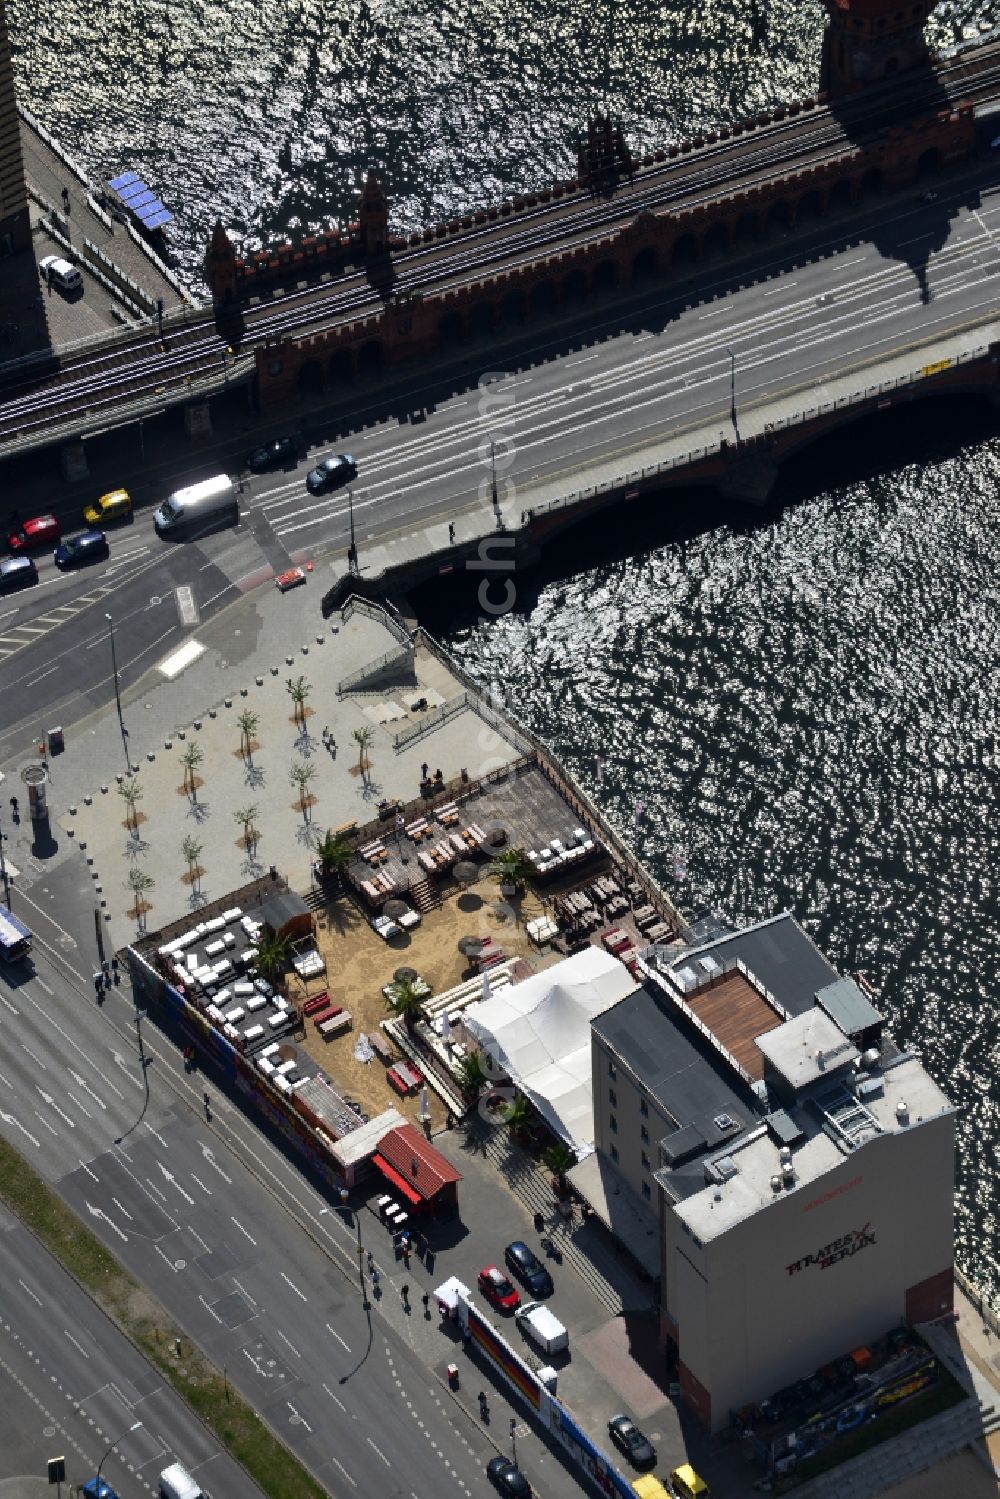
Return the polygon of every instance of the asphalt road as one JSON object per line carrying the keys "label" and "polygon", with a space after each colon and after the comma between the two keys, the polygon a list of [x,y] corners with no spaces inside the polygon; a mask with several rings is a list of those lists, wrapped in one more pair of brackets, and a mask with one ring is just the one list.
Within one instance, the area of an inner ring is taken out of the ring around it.
{"label": "asphalt road", "polygon": [[[0,977],[0,1129],[213,1360],[332,1494],[342,1496],[367,1487],[401,1499],[436,1499],[487,1494],[485,1463],[496,1451],[478,1424],[447,1396],[440,1377],[454,1350],[418,1310],[407,1314],[399,1293],[408,1273],[394,1261],[388,1235],[369,1212],[361,1210],[362,1236],[381,1272],[381,1297],[365,1310],[356,1278],[356,1224],[352,1213],[326,1201],[209,1077],[185,1074],[177,1048],[146,1021],[140,1050],[130,999],[124,986],[98,1007],[68,932],[58,953],[36,946],[35,974],[17,984]],[[570,1496],[578,1486],[527,1428],[518,1440],[521,1462],[545,1469],[547,1495]],[[29,1285],[44,1307],[60,1305],[58,1268],[35,1255]],[[207,1461],[206,1441],[164,1421],[162,1431],[180,1460]],[[144,1390],[159,1380],[147,1367],[144,1379],[130,1376],[128,1389]],[[154,1462],[136,1433],[127,1456]],[[82,1333],[68,1320],[73,1337],[86,1349],[93,1312]],[[203,1090],[210,1091],[211,1121],[205,1119]],[[0,1477],[13,1460],[3,1456]]]}
{"label": "asphalt road", "polygon": [[0,1211],[0,1281],[5,1289],[2,1317],[3,1348],[0,1357],[0,1446],[3,1475],[44,1479],[48,1457],[65,1456],[67,1480],[78,1485],[93,1477],[112,1442],[116,1445],[103,1463],[102,1476],[124,1499],[141,1491],[155,1492],[160,1471],[173,1461],[182,1460],[212,1499],[252,1499],[261,1492],[124,1336],[111,1324],[71,1278],[14,1219]]}
{"label": "asphalt road", "polygon": [[[884,218],[817,225],[811,239],[761,251],[747,280],[734,285],[731,266],[708,267],[696,292],[657,287],[629,318],[610,310],[570,340],[541,341],[496,364],[513,371],[502,415],[483,415],[475,388],[441,400],[439,388],[418,380],[397,390],[391,405],[427,411],[419,423],[385,415],[389,402],[356,408],[332,441],[312,445],[295,471],[248,478],[240,527],[183,544],[161,542],[152,531],[150,508],[140,509],[133,524],[110,532],[111,558],[81,574],[60,575],[46,558],[37,587],[0,599],[0,690],[44,722],[71,721],[110,696],[111,680],[105,611],[114,613],[123,683],[128,686],[184,636],[186,628],[213,615],[270,568],[346,551],[349,532],[347,491],[315,499],[304,490],[304,473],[323,451],[350,450],[361,469],[351,495],[362,567],[366,545],[479,509],[489,515],[489,433],[500,432],[501,494],[511,524],[543,484],[569,491],[583,484],[592,465],[616,457],[626,470],[632,454],[682,430],[730,434],[733,390],[737,410],[806,385],[822,400],[825,380],[907,345],[995,313],[1000,215],[1000,153],[993,153],[950,194],[941,187],[932,202],[919,193],[881,207]],[[173,466],[145,469],[137,498],[148,505],[186,477]],[[234,471],[241,460],[230,444],[216,446],[217,466]],[[10,752],[18,736],[13,723],[0,738],[0,759]],[[212,452],[200,452],[198,473],[213,467]]]}

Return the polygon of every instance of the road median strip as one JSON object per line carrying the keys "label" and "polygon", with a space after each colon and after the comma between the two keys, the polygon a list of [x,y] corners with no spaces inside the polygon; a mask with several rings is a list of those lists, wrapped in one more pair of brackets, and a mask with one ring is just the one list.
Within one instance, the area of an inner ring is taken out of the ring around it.
{"label": "road median strip", "polygon": [[59,1198],[13,1147],[0,1137],[0,1199],[66,1269],[124,1335],[136,1346],[265,1494],[274,1499],[323,1499],[327,1491],[316,1481],[229,1383],[227,1377],[205,1356],[151,1295]]}

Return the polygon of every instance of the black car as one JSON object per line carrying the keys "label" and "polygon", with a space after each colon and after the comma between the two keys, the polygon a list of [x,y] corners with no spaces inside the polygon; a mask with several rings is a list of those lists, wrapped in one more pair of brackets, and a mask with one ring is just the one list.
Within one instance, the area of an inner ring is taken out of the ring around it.
{"label": "black car", "polygon": [[306,487],[310,494],[318,495],[340,487],[356,478],[357,474],[357,464],[350,454],[335,454],[328,456],[309,472],[306,478]]}
{"label": "black car", "polygon": [[246,465],[252,473],[261,473],[278,468],[297,459],[297,443],[293,436],[284,436],[269,441],[254,450],[247,456]]}
{"label": "black car", "polygon": [[8,592],[37,582],[38,576],[35,562],[28,556],[16,556],[0,560],[0,592]]}
{"label": "black car", "polygon": [[57,566],[62,569],[82,565],[107,557],[109,552],[108,543],[104,533],[98,530],[88,530],[65,540],[55,549],[54,560]]}
{"label": "black car", "polygon": [[552,1294],[554,1289],[552,1278],[548,1271],[527,1244],[522,1241],[515,1241],[507,1246],[504,1251],[504,1257],[507,1267],[527,1288],[537,1300]]}
{"label": "black car", "polygon": [[611,1439],[635,1467],[649,1467],[656,1463],[656,1450],[645,1436],[625,1414],[618,1414],[609,1419],[608,1428]]}
{"label": "black car", "polygon": [[532,1492],[530,1484],[514,1463],[502,1456],[496,1456],[488,1462],[486,1471],[490,1479],[501,1493],[513,1499],[530,1499]]}

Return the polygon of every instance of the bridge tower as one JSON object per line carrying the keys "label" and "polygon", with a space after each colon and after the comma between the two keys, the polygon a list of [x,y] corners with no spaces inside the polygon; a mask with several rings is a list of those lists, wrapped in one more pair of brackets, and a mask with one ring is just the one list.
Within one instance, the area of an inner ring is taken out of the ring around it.
{"label": "bridge tower", "polygon": [[29,247],[32,242],[27,193],[14,84],[10,45],[4,4],[0,1],[0,258]]}
{"label": "bridge tower", "polygon": [[937,0],[824,0],[829,17],[824,37],[821,71],[821,86],[832,98],[841,97],[928,63],[928,55],[923,29]]}
{"label": "bridge tower", "polygon": [[359,226],[361,242],[367,257],[377,257],[386,252],[388,237],[388,204],[375,172],[370,169],[362,192],[359,207]]}
{"label": "bridge tower", "polygon": [[236,253],[221,221],[217,219],[205,259],[205,276],[216,305],[232,302],[238,298],[237,283]]}

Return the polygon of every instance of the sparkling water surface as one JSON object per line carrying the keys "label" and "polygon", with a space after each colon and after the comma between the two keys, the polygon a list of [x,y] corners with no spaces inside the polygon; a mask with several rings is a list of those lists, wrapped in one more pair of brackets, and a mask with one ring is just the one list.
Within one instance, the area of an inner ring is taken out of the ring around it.
{"label": "sparkling water surface", "polygon": [[[745,922],[791,907],[839,967],[868,973],[901,1040],[915,1045],[961,1109],[958,1206],[959,1260],[992,1294],[1000,1292],[997,1240],[998,864],[997,703],[1000,439],[988,422],[914,461],[892,464],[872,441],[866,471],[823,492],[813,479],[790,505],[748,520],[690,510],[681,536],[636,533],[614,558],[593,536],[576,557],[568,541],[541,579],[521,580],[516,608],[500,621],[443,621],[469,671],[500,682],[511,704],[550,742],[668,885],[676,851],[684,851],[688,872],[675,893],[688,914],[710,908]],[[552,0],[416,0],[392,6],[360,0],[131,0],[6,0],[23,98],[95,177],[138,168],[178,217],[172,243],[182,271],[197,285],[205,239],[218,216],[248,248],[351,217],[363,171],[374,166],[388,189],[394,224],[402,230],[572,173],[575,132],[593,108],[609,105],[635,145],[645,149],[815,90],[823,12],[818,0],[708,0],[698,5]],[[939,49],[977,37],[996,24],[994,0],[940,4],[928,32]],[[920,433],[912,430],[898,449],[912,455]]]}

